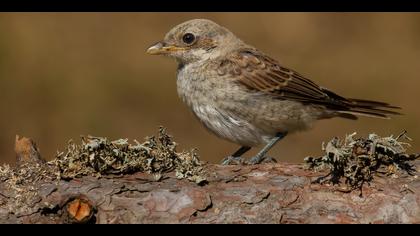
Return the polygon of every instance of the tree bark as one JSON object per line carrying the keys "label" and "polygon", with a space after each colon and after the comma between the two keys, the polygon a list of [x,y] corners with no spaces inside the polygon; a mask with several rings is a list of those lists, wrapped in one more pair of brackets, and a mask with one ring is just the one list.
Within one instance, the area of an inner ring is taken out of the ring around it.
{"label": "tree bark", "polygon": [[[416,176],[403,175],[396,177],[375,177],[372,183],[363,185],[362,196],[358,190],[348,192],[335,185],[313,183],[316,179],[325,174],[308,170],[301,164],[278,163],[247,166],[224,166],[209,164],[205,167],[208,174],[207,183],[201,186],[187,180],[178,180],[173,173],[164,174],[161,178],[143,173],[119,176],[103,176],[99,178],[87,176],[70,180],[49,181],[44,179],[37,180],[30,190],[35,193],[22,207],[19,203],[16,191],[5,182],[0,183],[0,223],[420,223],[420,182]],[[16,148],[18,160],[33,165],[44,165],[34,142],[29,139],[17,139]],[[420,163],[418,161],[414,164],[418,167]]]}

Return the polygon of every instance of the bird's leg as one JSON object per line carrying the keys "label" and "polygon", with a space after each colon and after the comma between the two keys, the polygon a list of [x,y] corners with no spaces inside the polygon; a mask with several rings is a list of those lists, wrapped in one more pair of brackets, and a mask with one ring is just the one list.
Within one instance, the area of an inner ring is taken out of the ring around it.
{"label": "bird's leg", "polygon": [[244,161],[242,157],[241,156],[245,153],[251,149],[251,147],[246,146],[242,146],[234,153],[230,156],[227,157],[223,159],[221,163],[222,165],[239,164],[244,163]]}
{"label": "bird's leg", "polygon": [[251,149],[252,148],[247,146],[243,146],[239,148],[236,152],[231,155],[234,157],[239,157],[241,156]]}
{"label": "bird's leg", "polygon": [[257,153],[257,155],[250,159],[249,164],[258,164],[262,162],[263,160],[268,159],[269,159],[276,162],[275,159],[268,157],[265,156],[268,151],[279,141],[284,138],[287,134],[287,132],[283,132],[285,133],[279,133],[271,140],[270,141],[261,151]]}

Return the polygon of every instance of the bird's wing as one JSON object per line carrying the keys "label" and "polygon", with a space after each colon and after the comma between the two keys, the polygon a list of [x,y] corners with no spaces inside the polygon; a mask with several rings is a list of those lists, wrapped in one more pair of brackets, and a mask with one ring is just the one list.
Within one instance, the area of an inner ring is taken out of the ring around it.
{"label": "bird's wing", "polygon": [[343,106],[342,102],[347,100],[346,99],[330,92],[323,88],[296,72],[292,70],[282,66],[275,60],[254,49],[244,49],[233,52],[223,59],[218,66],[218,72],[220,75],[229,74],[229,77],[251,90],[264,93],[280,99],[287,99],[299,101],[305,103],[313,103],[333,106]]}
{"label": "bird's wing", "polygon": [[[297,101],[306,104],[321,105],[333,111],[337,111],[341,114],[345,113],[378,117],[385,118],[390,114],[401,114],[390,110],[399,108],[386,103],[373,101],[347,98],[342,97],[327,89],[317,85],[312,81],[298,73],[288,68],[282,66],[275,60],[253,48],[247,48],[232,52],[217,63],[217,70],[219,75],[228,75],[229,79],[232,79],[250,90],[266,94],[278,99],[284,99]],[[355,116],[347,116],[346,118],[355,119]]]}

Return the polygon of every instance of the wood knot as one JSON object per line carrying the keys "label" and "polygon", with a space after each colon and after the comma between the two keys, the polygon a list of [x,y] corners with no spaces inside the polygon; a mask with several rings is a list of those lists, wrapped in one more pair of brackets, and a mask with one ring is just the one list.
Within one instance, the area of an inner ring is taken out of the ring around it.
{"label": "wood knot", "polygon": [[95,223],[96,220],[94,216],[96,211],[94,206],[93,205],[88,199],[81,197],[77,197],[67,202],[65,209],[67,213],[68,219],[66,220],[70,223],[81,223],[79,224],[88,223]]}

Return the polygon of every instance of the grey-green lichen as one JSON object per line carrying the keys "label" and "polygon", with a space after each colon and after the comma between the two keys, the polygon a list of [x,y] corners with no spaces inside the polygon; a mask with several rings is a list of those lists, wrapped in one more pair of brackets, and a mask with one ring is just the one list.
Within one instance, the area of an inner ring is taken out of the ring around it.
{"label": "grey-green lichen", "polygon": [[136,140],[132,143],[128,143],[128,139],[119,139],[111,142],[107,138],[90,136],[82,137],[82,144],[77,144],[70,140],[67,147],[64,152],[59,152],[53,161],[58,168],[60,178],[66,179],[79,177],[85,175],[93,175],[97,176],[109,174],[128,174],[136,172],[145,172],[159,176],[164,173],[174,171],[178,178],[185,178],[200,184],[205,180],[203,166],[194,150],[179,153],[175,150],[177,145],[166,132],[164,128],[161,127],[157,136],[147,137],[145,142],[141,143]]}
{"label": "grey-green lichen", "polygon": [[310,169],[317,170],[329,170],[328,175],[318,179],[318,182],[330,182],[337,185],[342,179],[346,183],[350,190],[362,187],[364,183],[372,181],[375,174],[383,174],[390,175],[397,177],[399,172],[403,171],[413,176],[416,171],[410,162],[419,158],[420,154],[407,154],[406,151],[410,144],[406,142],[402,142],[401,139],[412,141],[404,132],[396,137],[391,136],[387,137],[381,137],[375,134],[371,134],[366,138],[355,138],[356,133],[346,136],[342,141],[337,137],[328,142],[326,147],[323,142],[322,149],[326,152],[324,156],[318,158],[310,157],[304,158]]}
{"label": "grey-green lichen", "polygon": [[0,189],[0,196],[13,199],[13,201],[8,201],[9,203],[6,207],[11,212],[15,212],[16,215],[30,210],[34,204],[38,203],[41,199],[38,190],[40,187],[40,183],[45,182],[49,182],[57,180],[57,174],[55,166],[50,163],[37,163],[30,162],[24,163],[16,167],[12,167],[6,164],[0,166],[0,182],[4,183],[4,189]]}

